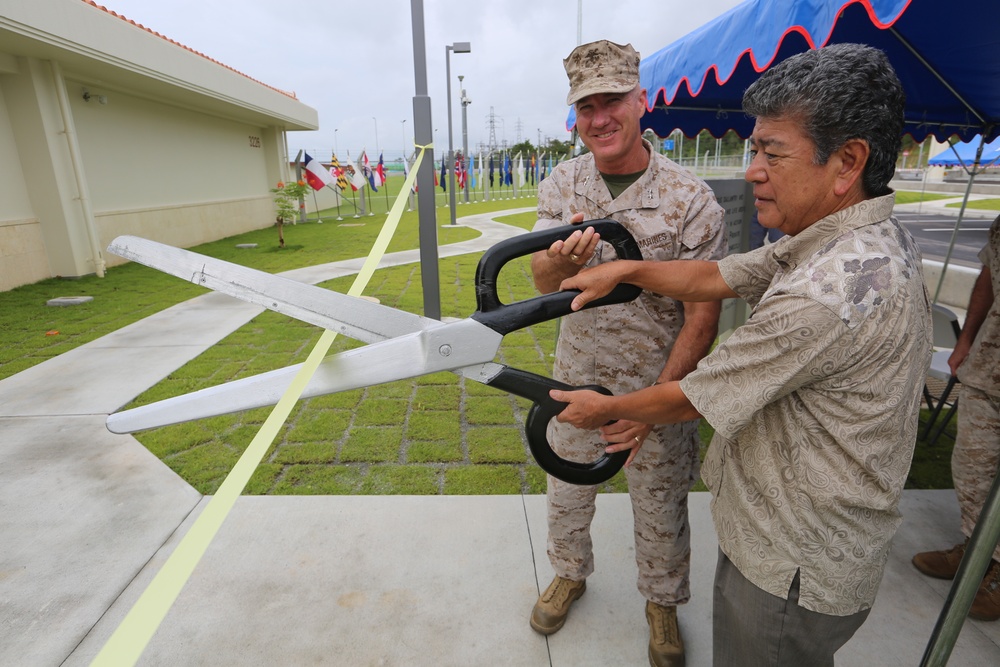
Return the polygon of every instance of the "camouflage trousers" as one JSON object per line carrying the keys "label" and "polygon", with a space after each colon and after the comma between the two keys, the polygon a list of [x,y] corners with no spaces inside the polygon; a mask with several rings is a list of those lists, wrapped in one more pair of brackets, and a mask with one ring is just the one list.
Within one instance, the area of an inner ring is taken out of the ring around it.
{"label": "camouflage trousers", "polygon": [[[690,536],[687,507],[688,494],[699,474],[699,440],[696,421],[656,427],[648,436],[635,459],[625,471],[634,519],[635,556],[638,569],[638,590],[646,599],[662,605],[674,605],[689,600]],[[594,570],[593,545],[590,532],[598,487],[572,485],[549,476],[547,489],[548,515],[547,553],[556,575],[577,581],[587,578]],[[605,445],[594,433],[566,432],[573,427],[554,423],[548,437],[555,451],[565,459],[589,462],[599,457]]]}
{"label": "camouflage trousers", "polygon": [[[961,515],[961,529],[967,538],[971,535],[1000,466],[1000,396],[992,395],[966,385],[961,385],[957,415],[957,434],[952,456],[952,475]],[[1000,545],[994,552],[993,559],[1000,561]]]}

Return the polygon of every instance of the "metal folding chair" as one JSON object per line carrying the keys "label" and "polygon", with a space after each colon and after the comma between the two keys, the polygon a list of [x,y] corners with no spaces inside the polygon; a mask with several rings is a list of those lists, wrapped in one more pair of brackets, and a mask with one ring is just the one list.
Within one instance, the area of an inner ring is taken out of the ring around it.
{"label": "metal folding chair", "polygon": [[924,397],[931,412],[924,429],[923,439],[927,440],[946,406],[948,408],[943,420],[930,442],[934,443],[945,429],[957,410],[958,399],[950,397],[958,380],[951,372],[948,361],[961,331],[957,316],[952,310],[938,304],[932,304],[933,337],[933,343],[935,348],[928,373],[928,377],[945,383],[943,391],[936,395],[931,392],[929,385],[925,382]]}

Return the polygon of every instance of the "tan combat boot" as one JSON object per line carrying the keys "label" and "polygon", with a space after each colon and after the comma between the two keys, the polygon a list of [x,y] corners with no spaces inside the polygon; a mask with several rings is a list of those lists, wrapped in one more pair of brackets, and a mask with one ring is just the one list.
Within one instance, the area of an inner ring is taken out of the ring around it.
{"label": "tan combat boot", "polygon": [[648,653],[650,667],[685,667],[685,651],[677,620],[676,606],[663,606],[647,600],[646,607],[646,615],[650,630],[650,635]]}
{"label": "tan combat boot", "polygon": [[564,625],[572,603],[584,594],[586,587],[586,580],[574,581],[556,576],[548,587],[541,595],[533,608],[530,620],[531,627],[536,631],[544,635],[553,634]]}
{"label": "tan combat boot", "polygon": [[992,559],[989,567],[975,597],[969,612],[969,617],[982,621],[995,621],[1000,618],[1000,563]]}
{"label": "tan combat boot", "polygon": [[913,565],[922,573],[929,576],[942,579],[954,579],[960,563],[964,555],[967,544],[967,541],[944,551],[933,551],[917,553],[912,559]]}

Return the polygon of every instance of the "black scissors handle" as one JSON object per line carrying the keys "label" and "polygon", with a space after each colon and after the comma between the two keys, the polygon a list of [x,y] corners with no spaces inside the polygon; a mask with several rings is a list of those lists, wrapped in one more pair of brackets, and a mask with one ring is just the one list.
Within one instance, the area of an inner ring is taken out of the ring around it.
{"label": "black scissors handle", "polygon": [[[575,230],[593,227],[602,239],[613,246],[619,259],[642,260],[641,252],[635,240],[626,228],[612,220],[598,220],[525,234],[498,243],[485,252],[477,267],[476,280],[477,310],[471,317],[503,335],[528,326],[572,313],[571,303],[580,290],[568,290],[544,295],[511,304],[502,304],[497,293],[497,278],[502,267],[511,260],[548,248],[557,240],[566,240]],[[573,462],[562,458],[554,452],[547,440],[547,425],[568,405],[550,398],[549,390],[591,389],[610,396],[612,392],[598,385],[574,387],[540,375],[508,367],[504,367],[487,385],[533,401],[525,426],[530,451],[542,469],[549,474],[566,482],[579,485],[598,485],[614,476],[623,466],[628,457],[629,451],[601,455],[597,460],[586,463]],[[641,293],[641,289],[633,285],[620,284],[606,296],[588,303],[584,308],[588,308],[631,301]]]}
{"label": "black scissors handle", "polygon": [[[602,240],[613,246],[619,259],[642,260],[642,254],[634,238],[627,229],[615,221],[604,219],[529,233],[501,241],[493,246],[484,253],[477,267],[475,278],[477,309],[470,317],[504,335],[510,332],[572,313],[571,302],[581,291],[567,290],[543,295],[510,304],[501,303],[497,291],[498,276],[502,267],[512,260],[548,248],[557,240],[565,240],[575,231],[593,227]],[[641,293],[641,288],[627,284],[619,284],[608,294],[585,305],[585,309],[594,307],[631,301]]]}
{"label": "black scissors handle", "polygon": [[574,387],[540,375],[508,367],[504,368],[488,385],[533,401],[525,426],[525,430],[530,450],[540,467],[547,473],[563,481],[578,485],[594,485],[602,483],[614,476],[623,466],[628,457],[629,451],[623,451],[612,454],[603,454],[595,461],[583,463],[566,460],[557,455],[548,443],[546,434],[548,423],[566,407],[567,403],[556,401],[549,396],[549,389],[571,390],[590,389],[610,396],[612,392],[605,388],[597,385]]}

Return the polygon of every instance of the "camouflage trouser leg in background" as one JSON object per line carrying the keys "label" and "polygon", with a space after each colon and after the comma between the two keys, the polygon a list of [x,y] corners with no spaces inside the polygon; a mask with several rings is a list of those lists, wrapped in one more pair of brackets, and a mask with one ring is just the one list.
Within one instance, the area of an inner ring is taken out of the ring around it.
{"label": "camouflage trouser leg in background", "polygon": [[[685,603],[689,598],[690,533],[687,512],[687,496],[699,472],[697,421],[658,427],[648,437],[636,458],[626,471],[634,518],[634,529],[639,592],[647,599],[662,605]],[[550,561],[557,575],[576,581],[583,580],[595,570],[590,525],[595,512],[596,486],[576,486],[548,476],[548,536],[547,549]],[[556,438],[549,434],[554,450],[564,458],[580,461],[595,460],[603,451],[603,444],[592,433],[587,437]]]}
{"label": "camouflage trouser leg in background", "polygon": [[[971,535],[1000,466],[1000,397],[991,395],[969,386],[961,385],[959,397],[957,435],[952,457],[952,474],[961,514],[961,529],[967,538]],[[1000,562],[1000,545],[994,552],[993,558]]]}

